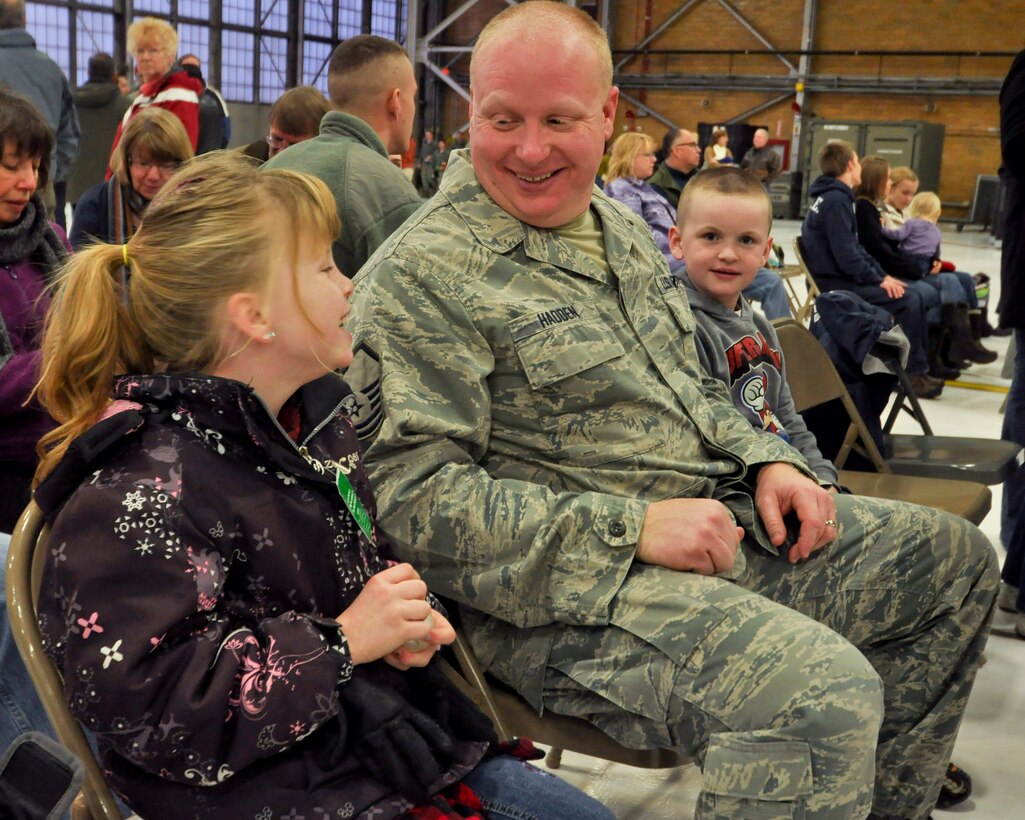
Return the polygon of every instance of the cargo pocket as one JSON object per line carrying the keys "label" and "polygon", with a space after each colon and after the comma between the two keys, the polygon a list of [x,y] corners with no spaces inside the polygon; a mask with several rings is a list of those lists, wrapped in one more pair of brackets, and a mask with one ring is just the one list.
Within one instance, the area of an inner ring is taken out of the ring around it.
{"label": "cargo pocket", "polygon": [[741,818],[748,820],[802,820],[805,816],[805,800],[813,794],[813,774],[809,744],[798,741],[777,741],[753,742],[725,734],[713,734],[709,740],[703,771],[702,816],[722,820]]}

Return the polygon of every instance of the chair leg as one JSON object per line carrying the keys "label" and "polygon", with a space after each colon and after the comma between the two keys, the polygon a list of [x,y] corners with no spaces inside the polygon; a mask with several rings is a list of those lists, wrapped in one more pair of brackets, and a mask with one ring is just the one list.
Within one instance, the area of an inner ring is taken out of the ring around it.
{"label": "chair leg", "polygon": [[563,749],[555,747],[551,747],[545,759],[546,765],[552,769],[558,769],[561,765]]}

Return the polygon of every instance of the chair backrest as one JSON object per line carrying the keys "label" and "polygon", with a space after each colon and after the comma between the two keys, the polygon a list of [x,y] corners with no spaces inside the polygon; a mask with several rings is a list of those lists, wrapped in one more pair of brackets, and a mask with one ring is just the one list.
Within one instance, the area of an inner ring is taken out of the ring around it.
{"label": "chair backrest", "polygon": [[10,544],[6,578],[8,615],[16,644],[46,712],[61,742],[81,760],[86,769],[86,779],[83,791],[90,816],[94,820],[120,820],[122,816],[90,746],[67,704],[60,673],[43,650],[42,639],[37,618],[37,604],[43,569],[45,565],[48,530],[41,510],[33,500],[24,511],[16,525]]}
{"label": "chair backrest", "polygon": [[848,428],[842,445],[834,460],[837,469],[842,469],[851,450],[857,452],[870,461],[878,472],[887,473],[892,471],[881,454],[828,354],[809,329],[795,320],[782,319],[773,322],[781,347],[789,386],[797,412],[801,412],[829,401],[839,400],[848,415]]}
{"label": "chair backrest", "polygon": [[[810,319],[815,301],[821,291],[815,282],[814,278],[805,261],[802,249],[800,236],[796,236],[793,242],[793,246],[797,263],[796,267],[781,269],[780,274],[784,281],[788,290],[788,298],[794,318],[799,322],[806,325]],[[803,295],[799,294],[791,280],[795,278],[802,278],[804,283],[805,291]]]}

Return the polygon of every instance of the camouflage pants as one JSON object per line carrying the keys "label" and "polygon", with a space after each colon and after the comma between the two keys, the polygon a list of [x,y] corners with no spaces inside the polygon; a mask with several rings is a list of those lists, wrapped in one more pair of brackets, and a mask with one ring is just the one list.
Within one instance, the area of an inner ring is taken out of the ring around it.
{"label": "camouflage pants", "polygon": [[[837,499],[839,539],[797,567],[754,547],[744,546],[747,565],[735,582],[636,565],[616,599],[608,628],[563,626],[557,630],[546,674],[544,704],[553,711],[584,716],[629,747],[674,747],[699,758],[705,785],[698,801],[697,818],[851,818],[874,813],[924,819],[934,806],[988,632],[998,579],[995,552],[982,534],[968,522],[934,510],[875,499],[842,496]],[[491,670],[504,677],[500,658]]]}

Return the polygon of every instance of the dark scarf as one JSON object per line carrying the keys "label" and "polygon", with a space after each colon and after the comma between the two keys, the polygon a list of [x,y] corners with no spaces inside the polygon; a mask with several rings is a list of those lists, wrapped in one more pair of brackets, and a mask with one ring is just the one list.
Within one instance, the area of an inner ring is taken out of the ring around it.
{"label": "dark scarf", "polygon": [[107,182],[108,190],[108,211],[107,218],[108,234],[107,241],[117,244],[125,244],[137,230],[143,213],[149,202],[133,189],[130,183],[122,186],[115,175]]}
{"label": "dark scarf", "polygon": [[27,259],[40,267],[48,281],[67,255],[66,248],[48,221],[46,211],[38,194],[33,194],[17,222],[6,225],[0,225],[0,265],[12,265]]}

